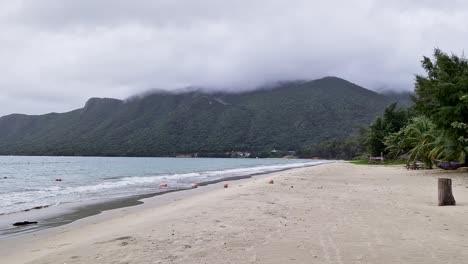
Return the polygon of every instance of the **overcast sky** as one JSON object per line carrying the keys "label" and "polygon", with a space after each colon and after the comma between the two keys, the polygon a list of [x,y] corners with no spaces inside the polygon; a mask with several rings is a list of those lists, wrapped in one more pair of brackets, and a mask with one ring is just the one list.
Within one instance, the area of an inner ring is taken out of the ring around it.
{"label": "overcast sky", "polygon": [[461,54],[468,42],[468,1],[412,0],[330,0],[324,1],[302,0],[137,0],[5,0],[0,2],[0,114],[62,112],[83,106],[88,97],[107,97],[122,98],[151,89],[174,89],[190,86],[201,86],[233,91],[245,90],[269,82],[293,79],[312,79],[330,75],[341,77],[373,90],[388,88],[399,90],[412,90],[415,73],[420,73],[420,61],[423,55],[430,55],[435,46],[445,51]]}

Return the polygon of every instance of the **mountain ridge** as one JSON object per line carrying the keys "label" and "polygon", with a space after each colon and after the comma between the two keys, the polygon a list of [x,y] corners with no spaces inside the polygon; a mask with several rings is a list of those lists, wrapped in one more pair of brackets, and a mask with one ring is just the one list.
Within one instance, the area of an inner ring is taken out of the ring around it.
{"label": "mountain ridge", "polygon": [[0,117],[0,155],[67,155],[98,156],[173,156],[180,153],[221,153],[232,150],[263,151],[274,149],[294,150],[326,140],[340,139],[346,137],[372,122],[391,101],[386,97],[342,79],[334,77],[326,77],[319,80],[284,82],[271,89],[264,89],[238,93],[192,91],[181,93],[157,92],[123,100],[108,98],[90,98],[83,107],[64,113],[51,113],[43,115],[28,115],[14,114]]}

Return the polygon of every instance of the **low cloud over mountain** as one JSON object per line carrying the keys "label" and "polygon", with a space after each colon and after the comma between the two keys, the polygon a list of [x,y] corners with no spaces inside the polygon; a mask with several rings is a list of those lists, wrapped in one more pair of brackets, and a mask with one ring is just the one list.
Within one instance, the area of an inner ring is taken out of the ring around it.
{"label": "low cloud over mountain", "polygon": [[42,0],[12,0],[0,2],[0,72],[0,115],[16,112],[35,113],[69,110],[81,106],[86,99],[94,96],[123,98],[155,88],[168,90],[189,86],[200,86],[219,90],[242,91],[280,80],[312,79],[330,75],[339,76],[370,89],[408,90],[412,88],[414,74],[420,72],[419,62],[423,55],[430,55],[434,47],[460,54],[468,41],[468,1],[400,1],[354,0],[347,1],[265,0],[242,1],[192,0],[127,1],[121,0]]}

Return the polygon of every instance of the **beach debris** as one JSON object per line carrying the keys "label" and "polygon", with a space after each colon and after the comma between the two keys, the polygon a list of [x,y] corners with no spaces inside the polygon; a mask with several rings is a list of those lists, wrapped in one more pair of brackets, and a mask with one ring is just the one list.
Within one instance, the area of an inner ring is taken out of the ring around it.
{"label": "beach debris", "polygon": [[191,185],[192,190],[193,189],[198,188],[198,184],[194,183]]}
{"label": "beach debris", "polygon": [[224,184],[224,188],[228,188],[230,186],[227,184],[228,183]]}
{"label": "beach debris", "polygon": [[24,221],[22,222],[17,222],[12,225],[15,226],[21,226],[33,224],[37,224],[39,222],[35,221]]}
{"label": "beach debris", "polygon": [[37,210],[49,207],[49,205],[45,205],[41,206],[36,206],[28,209],[22,210],[25,212],[27,212],[33,210]]}
{"label": "beach debris", "polygon": [[168,186],[168,184],[166,183],[162,183],[158,186],[161,188],[167,188]]}
{"label": "beach debris", "polygon": [[456,202],[452,193],[452,180],[448,178],[439,178],[438,181],[438,205],[441,206],[451,205],[455,206]]}
{"label": "beach debris", "polygon": [[274,180],[270,180],[269,179],[268,184],[274,184]]}

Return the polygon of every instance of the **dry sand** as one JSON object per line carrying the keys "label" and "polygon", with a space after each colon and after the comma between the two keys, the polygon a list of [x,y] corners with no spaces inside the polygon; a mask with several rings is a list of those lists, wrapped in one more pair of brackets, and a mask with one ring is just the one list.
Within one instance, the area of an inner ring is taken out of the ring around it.
{"label": "dry sand", "polygon": [[[364,166],[345,163],[337,163],[315,167],[296,169],[229,183],[229,188],[224,189],[222,183],[179,194],[170,194],[148,199],[144,205],[113,210],[102,214],[77,221],[71,224],[0,242],[0,263],[250,263],[468,263],[468,174],[450,174],[439,170],[427,171],[409,171],[400,167]],[[454,194],[458,204],[454,207],[437,207],[437,177],[450,176],[454,182]],[[268,179],[273,179],[275,184],[266,184]]]}

